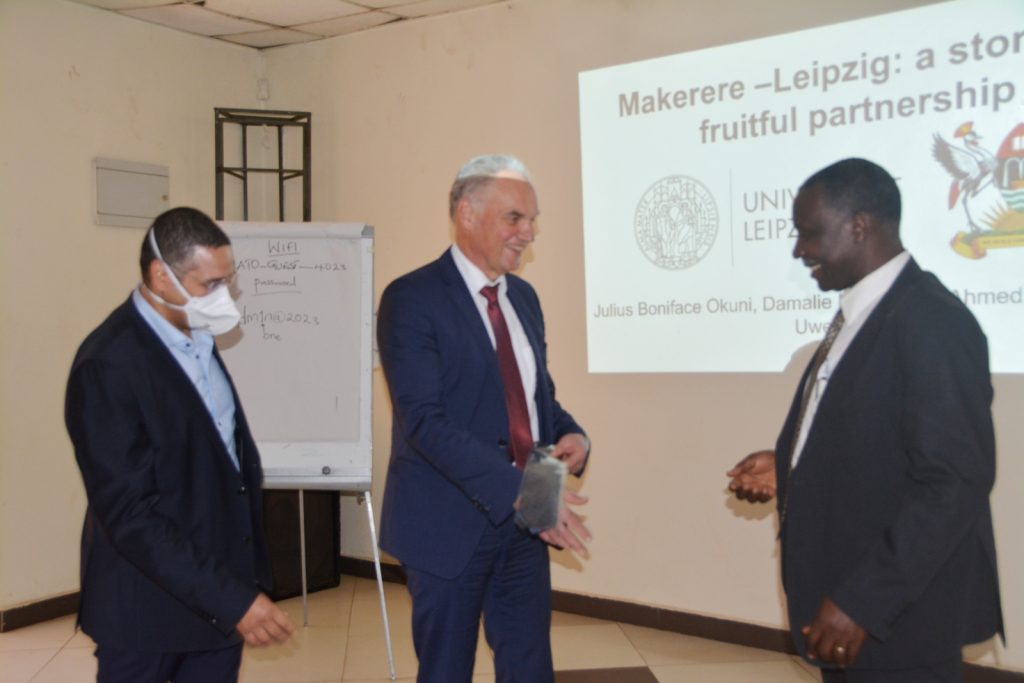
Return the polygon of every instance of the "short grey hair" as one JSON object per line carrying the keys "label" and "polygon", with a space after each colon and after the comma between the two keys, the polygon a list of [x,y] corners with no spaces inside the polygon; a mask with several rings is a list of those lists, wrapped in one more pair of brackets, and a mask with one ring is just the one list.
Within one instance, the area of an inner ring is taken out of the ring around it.
{"label": "short grey hair", "polygon": [[449,203],[450,216],[454,219],[457,206],[460,200],[491,180],[495,178],[505,177],[518,179],[532,184],[532,179],[524,163],[512,155],[504,154],[490,154],[475,157],[464,164],[459,170],[454,181],[450,192]]}

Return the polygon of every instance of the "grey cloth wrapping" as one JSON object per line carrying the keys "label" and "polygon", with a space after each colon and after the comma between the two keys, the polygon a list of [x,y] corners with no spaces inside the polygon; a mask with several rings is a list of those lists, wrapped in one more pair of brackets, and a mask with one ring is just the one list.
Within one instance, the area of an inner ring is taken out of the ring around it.
{"label": "grey cloth wrapping", "polygon": [[527,459],[519,492],[519,508],[517,512],[517,520],[521,526],[536,533],[556,526],[562,499],[562,492],[566,471],[565,463],[550,456],[553,446],[533,448]]}

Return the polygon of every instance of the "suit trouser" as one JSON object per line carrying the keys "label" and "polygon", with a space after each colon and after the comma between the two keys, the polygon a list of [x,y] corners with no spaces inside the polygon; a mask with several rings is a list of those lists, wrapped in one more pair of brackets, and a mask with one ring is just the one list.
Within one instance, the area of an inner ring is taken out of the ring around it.
{"label": "suit trouser", "polygon": [[941,664],[920,668],[901,670],[864,670],[822,669],[822,677],[823,683],[963,683],[963,667],[961,658],[959,654],[954,660]]}
{"label": "suit trouser", "polygon": [[150,653],[121,650],[98,645],[95,654],[98,661],[97,683],[207,683],[235,683],[238,679],[243,644],[217,650],[177,653]]}
{"label": "suit trouser", "polygon": [[487,642],[494,652],[496,683],[550,683],[554,681],[550,641],[551,600],[548,548],[543,542],[518,529],[510,519],[498,527],[487,526],[470,562],[460,575],[449,581],[407,566],[408,587],[413,603],[413,638],[419,665],[417,683],[469,683],[472,677],[481,613]]}

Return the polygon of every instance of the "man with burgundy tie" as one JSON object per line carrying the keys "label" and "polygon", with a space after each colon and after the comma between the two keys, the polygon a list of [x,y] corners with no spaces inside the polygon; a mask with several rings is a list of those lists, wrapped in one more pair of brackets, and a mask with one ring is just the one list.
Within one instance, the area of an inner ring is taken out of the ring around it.
{"label": "man with burgundy tie", "polygon": [[[589,533],[571,508],[562,504],[557,525],[549,529],[521,529],[515,513],[524,460],[534,444],[554,444],[553,456],[563,460],[569,472],[579,475],[588,457],[590,443],[572,416],[559,405],[547,367],[543,316],[534,288],[511,272],[520,266],[523,251],[534,241],[538,204],[528,171],[519,160],[503,154],[470,159],[458,172],[450,194],[450,215],[454,225],[454,243],[439,259],[393,281],[383,293],[378,314],[378,346],[393,405],[392,449],[382,509],[381,547],[403,563],[413,604],[413,634],[421,683],[468,683],[472,676],[481,614],[499,682],[548,683],[554,681],[550,643],[550,574],[547,544],[584,554]],[[564,501],[577,504],[586,500],[566,490]]]}
{"label": "man with burgundy tie", "polygon": [[995,453],[991,406],[992,395],[986,339],[971,312],[930,273],[923,271],[903,248],[899,235],[902,199],[894,179],[883,168],[863,159],[845,159],[814,174],[801,186],[793,208],[797,239],[793,254],[807,265],[822,290],[840,290],[839,311],[803,377],[774,451],[753,452],[730,471],[730,487],[740,499],[762,502],[777,497],[783,580],[792,634],[799,653],[821,666],[824,683],[951,683],[963,680],[961,647],[1003,631],[989,495],[995,478]]}

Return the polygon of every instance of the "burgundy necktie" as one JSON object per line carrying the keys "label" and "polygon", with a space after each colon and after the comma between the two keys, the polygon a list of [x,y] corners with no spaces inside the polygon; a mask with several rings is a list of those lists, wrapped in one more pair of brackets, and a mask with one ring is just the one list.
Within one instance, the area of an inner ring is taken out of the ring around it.
{"label": "burgundy necktie", "polygon": [[498,285],[483,287],[480,291],[487,301],[487,311],[496,342],[496,349],[504,391],[509,423],[509,451],[517,467],[522,470],[533,444],[532,431],[522,381],[505,318],[498,303]]}

